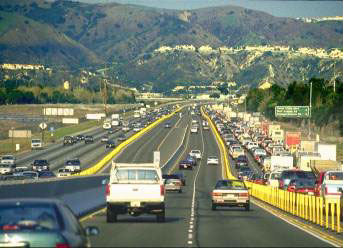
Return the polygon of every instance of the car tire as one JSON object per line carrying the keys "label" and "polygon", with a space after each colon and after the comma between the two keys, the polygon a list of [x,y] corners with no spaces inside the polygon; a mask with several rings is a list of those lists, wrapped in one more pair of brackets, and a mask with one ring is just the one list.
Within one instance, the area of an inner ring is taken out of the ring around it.
{"label": "car tire", "polygon": [[157,214],[156,217],[157,222],[161,222],[159,223],[165,222],[165,212],[163,209],[163,212]]}
{"label": "car tire", "polygon": [[245,211],[250,211],[250,204],[246,204],[245,207]]}
{"label": "car tire", "polygon": [[182,193],[182,189],[181,188],[178,192],[178,193]]}
{"label": "car tire", "polygon": [[216,210],[216,206],[213,202],[212,204],[212,210],[215,211]]}
{"label": "car tire", "polygon": [[107,207],[106,215],[106,219],[107,223],[112,223],[117,222],[117,214],[114,210],[109,207]]}

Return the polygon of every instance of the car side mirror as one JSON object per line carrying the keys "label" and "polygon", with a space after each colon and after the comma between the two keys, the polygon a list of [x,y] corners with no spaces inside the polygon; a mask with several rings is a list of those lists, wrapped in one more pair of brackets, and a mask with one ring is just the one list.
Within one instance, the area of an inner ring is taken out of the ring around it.
{"label": "car side mirror", "polygon": [[99,227],[93,226],[89,226],[84,229],[87,236],[95,236],[99,234],[100,232],[98,228]]}

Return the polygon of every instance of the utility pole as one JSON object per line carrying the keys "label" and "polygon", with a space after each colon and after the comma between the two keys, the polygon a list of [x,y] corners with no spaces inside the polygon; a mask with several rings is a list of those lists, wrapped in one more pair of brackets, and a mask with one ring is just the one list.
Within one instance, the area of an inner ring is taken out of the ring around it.
{"label": "utility pole", "polygon": [[309,109],[309,113],[308,128],[308,137],[310,140],[311,136],[311,125],[310,127],[311,120],[311,116],[312,100],[312,82],[310,82],[310,96]]}
{"label": "utility pole", "polygon": [[[42,124],[43,126],[44,127],[45,120],[44,116],[45,116],[44,106],[42,109],[43,119],[42,123],[44,124]],[[44,128],[42,128],[41,126],[42,134],[41,133],[42,137],[42,142],[44,145]]]}
{"label": "utility pole", "polygon": [[14,149],[15,151],[14,146],[14,127],[11,127],[11,132],[12,146],[12,154],[14,154]]}
{"label": "utility pole", "polygon": [[333,90],[335,94],[336,90],[336,63],[334,63],[334,81],[333,84],[334,82],[333,86]]}

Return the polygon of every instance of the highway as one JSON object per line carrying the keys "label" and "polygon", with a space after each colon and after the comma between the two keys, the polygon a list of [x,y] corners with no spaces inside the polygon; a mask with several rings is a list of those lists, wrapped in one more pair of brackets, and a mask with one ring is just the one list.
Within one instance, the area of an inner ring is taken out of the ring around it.
{"label": "highway", "polygon": [[207,156],[214,155],[220,157],[220,151],[212,131],[200,130],[199,134],[190,134],[188,126],[191,122],[191,118],[196,118],[200,120],[200,116],[191,116],[184,113],[182,119],[178,120],[177,116],[173,116],[172,123],[177,123],[177,127],[171,131],[161,125],[154,129],[126,148],[114,161],[119,162],[152,162],[153,151],[160,149],[162,165],[173,153],[171,147],[176,147],[186,130],[185,145],[184,150],[176,160],[173,168],[163,168],[164,173],[177,170],[178,161],[184,158],[191,149],[200,149],[203,154],[203,158],[196,168],[191,171],[184,171],[186,178],[186,185],[181,193],[168,192],[166,198],[166,223],[156,223],[155,216],[145,215],[134,217],[119,214],[117,223],[106,223],[106,210],[99,211],[82,222],[83,226],[94,225],[99,226],[100,234],[91,238],[92,245],[96,247],[176,247],[184,246],[195,247],[222,247],[235,246],[264,247],[268,246],[307,247],[321,247],[331,245],[298,228],[291,225],[252,203],[251,211],[247,212],[239,208],[211,210],[211,192],[217,180],[223,178],[223,170],[222,166],[205,165]]}

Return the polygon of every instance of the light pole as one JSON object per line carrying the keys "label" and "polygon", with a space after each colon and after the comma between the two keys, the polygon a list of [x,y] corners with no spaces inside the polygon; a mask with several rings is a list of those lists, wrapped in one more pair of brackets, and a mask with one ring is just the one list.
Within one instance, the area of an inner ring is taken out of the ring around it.
{"label": "light pole", "polygon": [[12,147],[12,154],[14,154],[14,149],[15,151],[14,146],[14,127],[11,127],[11,133]]}

